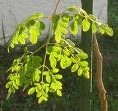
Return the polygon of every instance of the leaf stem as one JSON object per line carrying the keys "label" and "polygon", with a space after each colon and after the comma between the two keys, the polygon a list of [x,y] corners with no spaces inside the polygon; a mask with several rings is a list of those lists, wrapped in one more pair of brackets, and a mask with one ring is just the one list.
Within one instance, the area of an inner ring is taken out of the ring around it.
{"label": "leaf stem", "polygon": [[58,7],[61,0],[57,0],[56,6],[52,15],[54,15],[56,12]]}
{"label": "leaf stem", "polygon": [[[49,46],[49,40],[50,42],[52,32],[52,28],[50,27],[52,27],[51,23],[52,25],[51,21],[50,21],[48,33],[49,35],[48,39],[45,45],[46,45],[45,53],[44,58],[43,64],[42,73],[41,81],[43,82],[43,73],[46,66],[45,63],[46,65],[46,61],[47,53],[46,55],[48,44]],[[59,4],[60,2],[60,0],[58,0],[56,4],[56,6],[52,15],[52,16],[55,15],[56,12]]]}
{"label": "leaf stem", "polygon": [[45,46],[46,46],[47,42],[43,44],[43,45],[33,52],[31,52],[32,54],[30,55],[32,55],[40,50]]}

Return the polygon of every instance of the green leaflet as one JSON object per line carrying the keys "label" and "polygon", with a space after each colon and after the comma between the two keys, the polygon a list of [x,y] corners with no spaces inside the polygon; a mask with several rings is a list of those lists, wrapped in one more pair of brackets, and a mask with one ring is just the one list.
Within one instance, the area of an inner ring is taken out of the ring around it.
{"label": "green leaflet", "polygon": [[99,31],[101,34],[105,34],[104,26],[102,24],[99,28]]}
{"label": "green leaflet", "polygon": [[78,70],[77,74],[79,75],[77,76],[81,76],[83,72],[82,68],[80,67]]}
{"label": "green leaflet", "polygon": [[32,28],[31,26],[29,31],[30,35],[30,41],[32,44],[36,44],[38,39],[39,34],[40,34],[39,30],[36,26],[32,26]]}
{"label": "green leaflet", "polygon": [[43,102],[43,98],[41,96],[38,100],[38,102],[39,104]]}
{"label": "green leaflet", "polygon": [[59,69],[55,68],[54,69],[53,67],[52,72],[55,73],[59,72]]}
{"label": "green leaflet", "polygon": [[60,61],[60,65],[62,69],[64,69],[70,66],[71,64],[71,59],[66,56],[62,56],[61,60]]}
{"label": "green leaflet", "polygon": [[83,73],[83,76],[87,79],[91,78],[90,77],[88,70],[87,72]]}
{"label": "green leaflet", "polygon": [[41,71],[37,69],[36,70],[33,75],[33,81],[35,82],[39,82],[40,78]]}
{"label": "green leaflet", "polygon": [[51,54],[52,50],[53,52],[53,47],[52,46],[48,46],[46,52],[46,54]]}
{"label": "green leaflet", "polygon": [[97,24],[94,22],[92,22],[92,33],[96,33],[97,31]]}
{"label": "green leaflet", "polygon": [[56,33],[55,36],[55,41],[58,43],[60,43],[61,39],[61,35],[62,36],[60,32],[54,32]]}
{"label": "green leaflet", "polygon": [[11,81],[6,84],[6,88],[10,88],[12,86],[12,82]]}
{"label": "green leaflet", "polygon": [[45,75],[45,76],[50,74],[50,72],[49,71],[45,71],[44,70],[43,75]]}
{"label": "green leaflet", "polygon": [[45,28],[45,26],[44,22],[41,21],[37,23],[38,26],[36,27],[39,27],[40,30],[41,28],[42,32]]}
{"label": "green leaflet", "polygon": [[111,28],[107,26],[106,25],[105,30],[106,34],[110,36],[113,36],[113,32],[112,28]]}
{"label": "green leaflet", "polygon": [[87,61],[83,61],[81,62],[80,63],[81,67],[85,67],[88,66],[88,62]]}
{"label": "green leaflet", "polygon": [[57,63],[56,59],[54,55],[54,53],[51,53],[49,58],[50,64],[51,67],[54,68],[56,67]]}
{"label": "green leaflet", "polygon": [[46,81],[49,83],[51,83],[51,76],[50,75],[46,75]]}
{"label": "green leaflet", "polygon": [[33,87],[28,90],[28,95],[32,95],[35,91],[35,87]]}
{"label": "green leaflet", "polygon": [[55,89],[58,90],[62,89],[62,83],[61,82],[56,80],[55,83]]}
{"label": "green leaflet", "polygon": [[76,72],[79,66],[78,64],[74,64],[71,68],[71,72]]}
{"label": "green leaflet", "polygon": [[88,31],[90,28],[90,22],[88,18],[85,18],[82,22],[82,27],[84,32]]}
{"label": "green leaflet", "polygon": [[53,76],[57,79],[62,79],[62,75],[58,74],[57,74]]}
{"label": "green leaflet", "polygon": [[88,57],[88,55],[82,51],[83,52],[79,52],[77,56],[81,59],[87,59]]}
{"label": "green leaflet", "polygon": [[78,24],[75,18],[70,25],[70,32],[74,35],[76,35],[78,32]]}
{"label": "green leaflet", "polygon": [[58,96],[62,96],[62,92],[59,90],[56,91],[56,92]]}
{"label": "green leaflet", "polygon": [[63,54],[67,56],[70,56],[70,51],[66,48],[63,49]]}
{"label": "green leaflet", "polygon": [[75,45],[70,39],[66,39],[66,40],[71,47],[75,47]]}
{"label": "green leaflet", "polygon": [[53,46],[53,51],[57,53],[57,54],[61,54],[62,48],[59,46]]}

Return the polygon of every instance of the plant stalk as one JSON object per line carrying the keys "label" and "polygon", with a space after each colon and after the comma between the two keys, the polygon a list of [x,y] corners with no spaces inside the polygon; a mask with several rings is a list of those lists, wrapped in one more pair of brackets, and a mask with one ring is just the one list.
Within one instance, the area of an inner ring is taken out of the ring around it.
{"label": "plant stalk", "polygon": [[108,105],[106,92],[102,78],[102,73],[103,61],[103,57],[100,51],[100,50],[97,39],[94,33],[93,35],[93,49],[96,59],[97,66],[96,67],[96,76],[95,77],[97,85],[99,92],[99,94],[101,102],[102,111],[108,111]]}

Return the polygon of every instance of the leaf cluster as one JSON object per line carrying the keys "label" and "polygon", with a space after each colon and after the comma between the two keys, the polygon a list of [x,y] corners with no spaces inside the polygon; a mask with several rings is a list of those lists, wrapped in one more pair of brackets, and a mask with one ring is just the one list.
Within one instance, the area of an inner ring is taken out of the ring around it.
{"label": "leaf cluster", "polygon": [[[112,30],[108,25],[104,24],[93,15],[91,14],[87,14],[83,9],[76,7],[71,7],[64,11],[64,12],[57,14],[51,16],[51,29],[49,33],[49,36],[46,43],[33,52],[29,51],[31,50],[24,51],[24,54],[20,57],[14,60],[11,66],[8,71],[9,72],[8,81],[6,84],[6,88],[8,88],[8,97],[12,94],[14,93],[21,88],[27,91],[28,95],[30,95],[35,94],[37,99],[38,99],[38,103],[41,103],[48,100],[50,93],[55,93],[59,96],[62,96],[62,84],[61,80],[63,76],[64,75],[59,73],[60,70],[66,70],[66,68],[70,68],[71,73],[76,72],[78,76],[82,76],[88,79],[89,79],[90,74],[89,73],[89,65],[87,61],[88,55],[74,44],[70,39],[67,39],[67,36],[70,34],[76,35],[78,32],[78,27],[82,25],[82,30],[86,32],[87,31],[91,29],[92,29],[92,33],[96,33],[99,32],[102,34],[106,33],[107,34],[111,36],[113,35],[113,31]],[[29,48],[27,44],[28,39],[33,46],[34,44],[38,43],[38,39],[41,35],[41,33],[45,28],[46,25],[43,21],[43,16],[40,12],[31,16],[25,21],[19,25],[14,35],[11,40],[8,48],[14,48],[16,44],[17,45],[19,44],[23,45],[27,45],[26,46],[28,50]],[[45,47],[44,56],[40,55],[35,53],[40,50],[43,47]],[[55,39],[52,42],[51,39]],[[48,62],[48,64],[45,63]]]}

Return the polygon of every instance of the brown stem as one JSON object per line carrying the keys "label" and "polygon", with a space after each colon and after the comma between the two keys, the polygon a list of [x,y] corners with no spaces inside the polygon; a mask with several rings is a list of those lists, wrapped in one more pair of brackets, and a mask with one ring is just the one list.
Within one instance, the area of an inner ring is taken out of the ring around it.
{"label": "brown stem", "polygon": [[103,111],[108,111],[108,106],[106,92],[103,82],[102,77],[102,72],[103,58],[101,53],[99,47],[97,39],[95,35],[93,35],[93,49],[96,59],[97,66],[96,67],[96,79],[95,77],[97,85],[99,92],[101,102],[102,110]]}

